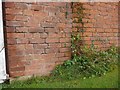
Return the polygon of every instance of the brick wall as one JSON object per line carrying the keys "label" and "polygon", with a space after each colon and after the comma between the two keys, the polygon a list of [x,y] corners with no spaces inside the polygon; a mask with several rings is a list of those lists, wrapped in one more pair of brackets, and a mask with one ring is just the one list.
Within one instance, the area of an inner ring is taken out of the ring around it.
{"label": "brick wall", "polygon": [[[45,75],[49,74],[56,64],[58,64],[64,61],[65,60],[70,59],[71,55],[70,51],[71,41],[70,42],[72,24],[70,23],[72,22],[71,17],[71,8],[70,3],[5,3],[5,14],[4,19],[6,22],[7,41],[8,63],[9,73],[11,77],[21,76],[26,75],[26,76],[35,74],[36,75]],[[66,15],[66,10],[69,14]]]}
{"label": "brick wall", "polygon": [[[76,14],[77,12],[76,8],[79,8],[80,4],[81,3],[73,3],[74,8],[71,8],[72,3],[5,3],[5,7],[4,20],[6,22],[5,27],[5,31],[7,43],[7,47],[8,58],[7,63],[8,61],[8,70],[11,77],[22,76],[27,75],[25,76],[34,75],[48,75],[50,72],[55,66],[56,65],[61,63],[65,60],[67,60],[71,58],[71,48],[70,50],[71,42],[71,32],[77,30],[76,26],[80,26],[81,28],[81,24],[77,22],[72,22],[73,20],[77,20],[78,15]],[[109,46],[113,44],[117,45],[118,37],[117,38],[118,26],[118,8],[117,3],[83,3],[83,7],[85,8],[84,13],[86,13],[84,18],[83,19],[84,25],[84,29],[85,31],[83,35],[84,43],[90,45],[92,40],[93,42],[94,40],[94,44],[102,49],[104,49]],[[72,12],[73,9],[73,14]]]}
{"label": "brick wall", "polygon": [[[87,2],[89,3],[82,3],[83,8],[85,8],[85,10],[83,10],[84,15],[85,13],[83,20],[84,25],[84,29],[85,33],[84,31],[83,36],[84,44],[86,44],[91,45],[92,43],[99,48],[104,50],[105,49],[106,49],[112,45],[118,45],[118,5],[117,1],[116,3],[111,2],[113,3],[107,2],[108,3],[102,2],[104,3],[96,2],[91,2],[93,3]],[[78,21],[78,17],[79,15],[77,13],[78,9],[81,5],[81,3],[74,3],[73,6],[73,20],[74,20]],[[82,26],[78,23],[80,22],[73,22],[73,31],[77,30],[81,30],[79,29],[78,28]],[[77,25],[77,28],[76,27]]]}

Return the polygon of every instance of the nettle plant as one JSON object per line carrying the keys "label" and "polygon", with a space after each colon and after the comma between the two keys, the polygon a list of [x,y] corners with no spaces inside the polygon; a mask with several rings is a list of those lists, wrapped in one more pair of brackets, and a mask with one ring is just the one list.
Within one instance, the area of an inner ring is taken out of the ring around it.
{"label": "nettle plant", "polygon": [[82,27],[78,27],[78,31],[72,33],[71,41],[72,45],[71,44],[72,54],[72,59],[70,60],[65,61],[62,65],[58,65],[53,71],[51,75],[57,78],[64,79],[72,79],[78,77],[80,77],[84,79],[86,78],[90,78],[92,77],[104,75],[109,71],[113,70],[116,66],[117,65],[118,53],[117,47],[109,47],[111,48],[105,51],[102,51],[98,50],[94,47],[94,43],[93,42],[91,46],[84,45],[83,42],[83,33],[86,31],[83,29],[84,24],[82,20],[84,14],[83,13],[84,7],[83,9],[82,3],[81,5],[78,9],[78,13],[79,17],[78,18],[78,23],[82,24]]}

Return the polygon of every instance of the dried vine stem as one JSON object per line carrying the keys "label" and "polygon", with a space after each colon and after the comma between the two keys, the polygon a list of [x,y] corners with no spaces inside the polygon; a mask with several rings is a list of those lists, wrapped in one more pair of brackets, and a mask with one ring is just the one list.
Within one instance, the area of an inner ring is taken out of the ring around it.
{"label": "dried vine stem", "polygon": [[1,48],[0,53],[3,51],[4,47],[2,47],[2,50]]}

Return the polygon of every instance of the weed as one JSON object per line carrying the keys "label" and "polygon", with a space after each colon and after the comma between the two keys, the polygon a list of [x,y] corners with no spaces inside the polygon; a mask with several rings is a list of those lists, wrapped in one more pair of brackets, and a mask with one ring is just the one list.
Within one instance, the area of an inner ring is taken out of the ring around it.
{"label": "weed", "polygon": [[118,55],[117,50],[117,48],[116,47],[112,47],[109,49],[105,51],[97,51],[97,50],[93,48],[83,47],[85,48],[81,49],[82,53],[81,56],[77,56],[75,53],[74,56],[72,60],[68,60],[63,63],[63,64],[56,67],[56,68],[51,75],[58,78],[63,79],[73,79],[79,76],[82,78],[88,78],[92,77],[105,75],[106,73],[114,69],[117,64]]}

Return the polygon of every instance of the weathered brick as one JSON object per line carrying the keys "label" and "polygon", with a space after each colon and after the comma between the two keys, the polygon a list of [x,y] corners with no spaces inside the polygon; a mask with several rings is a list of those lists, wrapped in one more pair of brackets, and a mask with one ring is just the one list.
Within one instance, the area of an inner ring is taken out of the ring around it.
{"label": "weathered brick", "polygon": [[45,22],[47,23],[41,23],[41,26],[45,28],[54,28],[55,27],[55,23],[49,23]]}
{"label": "weathered brick", "polygon": [[33,13],[35,13],[31,10],[26,10],[26,8],[23,12],[24,15],[29,16],[33,16]]}
{"label": "weathered brick", "polygon": [[41,20],[47,16],[48,14],[44,12],[40,11],[41,12],[37,11],[34,11],[33,16],[34,14],[34,18],[35,17],[40,20]]}
{"label": "weathered brick", "polygon": [[55,38],[55,37],[59,38],[60,36],[60,34],[56,33],[49,33],[48,37],[51,38]]}
{"label": "weathered brick", "polygon": [[28,21],[29,18],[26,16],[21,15],[17,15],[13,18],[17,21]]}
{"label": "weathered brick", "polygon": [[36,43],[40,44],[38,43],[44,43],[45,41],[45,39],[37,38],[32,38],[31,40],[30,38],[30,43],[34,44]]}
{"label": "weathered brick", "polygon": [[44,28],[38,27],[29,27],[28,31],[32,33],[43,32],[44,32]]}
{"label": "weathered brick", "polygon": [[48,46],[48,44],[34,44],[34,48],[37,49],[47,48]]}
{"label": "weathered brick", "polygon": [[17,27],[21,26],[24,26],[24,22],[20,21],[6,21],[6,25],[9,26],[19,26]]}
{"label": "weathered brick", "polygon": [[16,71],[12,72],[12,71],[9,73],[10,77],[15,77],[22,76],[26,75],[24,73],[24,71]]}
{"label": "weathered brick", "polygon": [[70,48],[60,48],[60,52],[69,52],[70,50]]}
{"label": "weathered brick", "polygon": [[53,33],[59,32],[59,29],[55,28],[45,28],[45,32],[50,33],[54,32]]}
{"label": "weathered brick", "polygon": [[24,33],[7,33],[7,38],[24,38],[25,34],[24,36]]}
{"label": "weathered brick", "polygon": [[16,27],[15,30],[15,32],[21,33],[25,33],[28,32],[28,27]]}
{"label": "weathered brick", "polygon": [[59,39],[57,38],[47,38],[46,41],[46,43],[55,43],[59,42]]}
{"label": "weathered brick", "polygon": [[71,39],[69,38],[60,38],[60,42],[62,43],[63,42],[67,42],[65,43],[71,42]]}
{"label": "weathered brick", "polygon": [[14,8],[15,7],[15,3],[13,2],[6,2],[5,5],[6,8]]}
{"label": "weathered brick", "polygon": [[15,15],[6,15],[5,20],[9,20],[7,21],[11,20],[15,20]]}
{"label": "weathered brick", "polygon": [[9,45],[14,44],[12,45],[16,44],[16,39],[7,39],[7,42]]}
{"label": "weathered brick", "polygon": [[47,38],[48,37],[48,33],[40,33],[40,37],[43,38]]}
{"label": "weathered brick", "polygon": [[10,68],[11,73],[12,72],[17,71],[24,71],[25,69],[24,65],[23,67],[18,67]]}
{"label": "weathered brick", "polygon": [[33,38],[33,33],[25,33],[25,38],[29,38],[29,39]]}
{"label": "weathered brick", "polygon": [[29,5],[23,2],[24,3],[16,3],[15,5],[16,9],[22,10],[30,8],[29,7]]}
{"label": "weathered brick", "polygon": [[46,49],[45,52],[48,53],[55,53],[59,52],[59,49],[57,48],[48,48],[50,49]]}
{"label": "weathered brick", "polygon": [[45,52],[45,50],[43,49],[35,49],[34,52],[34,54],[44,54]]}
{"label": "weathered brick", "polygon": [[6,8],[6,14],[14,14],[12,15],[16,14],[14,15],[18,14],[22,14],[22,10],[17,9],[13,9],[12,7],[12,9]]}
{"label": "weathered brick", "polygon": [[38,11],[43,11],[44,10],[44,6],[36,5],[31,5],[31,10]]}
{"label": "weathered brick", "polygon": [[28,44],[29,42],[29,40],[24,38],[20,38],[16,40],[17,42],[17,44]]}

